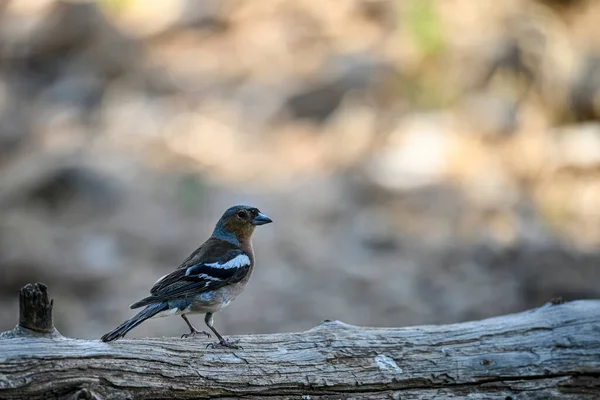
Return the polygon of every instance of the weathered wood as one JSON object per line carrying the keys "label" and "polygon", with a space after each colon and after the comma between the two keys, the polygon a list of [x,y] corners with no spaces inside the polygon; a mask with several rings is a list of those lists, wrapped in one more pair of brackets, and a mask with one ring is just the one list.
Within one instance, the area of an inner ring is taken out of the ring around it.
{"label": "weathered wood", "polygon": [[54,327],[52,314],[53,302],[49,297],[46,284],[41,283],[28,284],[21,289],[19,295],[19,324],[11,331],[0,333],[0,338],[47,335],[56,337],[61,335]]}
{"label": "weathered wood", "polygon": [[127,340],[105,343],[95,340],[68,339],[55,334],[34,336],[13,334],[0,339],[0,399],[70,398],[74,399],[203,398],[344,399],[512,399],[600,399],[600,301],[577,301],[564,304],[549,304],[535,310],[480,321],[441,326],[424,326],[404,328],[362,328],[334,321],[326,322],[306,332],[299,333],[241,336],[243,350],[221,349],[205,349],[210,340],[200,337],[188,339],[170,338]]}
{"label": "weathered wood", "polygon": [[43,333],[50,333],[54,330],[52,313],[53,301],[49,299],[46,285],[39,283],[34,284],[29,284],[22,288],[20,292],[20,315],[19,324],[21,327]]}

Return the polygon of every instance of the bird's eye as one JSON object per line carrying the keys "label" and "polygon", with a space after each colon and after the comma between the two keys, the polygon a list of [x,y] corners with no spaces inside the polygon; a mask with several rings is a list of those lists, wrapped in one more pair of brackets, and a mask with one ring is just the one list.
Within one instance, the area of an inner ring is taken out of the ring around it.
{"label": "bird's eye", "polygon": [[237,214],[238,217],[241,218],[245,218],[247,217],[247,213],[244,211],[239,211]]}

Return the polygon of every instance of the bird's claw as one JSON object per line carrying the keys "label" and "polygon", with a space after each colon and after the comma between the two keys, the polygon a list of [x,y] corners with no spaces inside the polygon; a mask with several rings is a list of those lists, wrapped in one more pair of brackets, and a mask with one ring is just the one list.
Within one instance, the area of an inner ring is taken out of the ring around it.
{"label": "bird's claw", "polygon": [[207,338],[211,338],[212,335],[208,332],[195,330],[188,333],[186,333],[181,335],[181,338],[186,338],[193,337],[199,334],[205,335]]}
{"label": "bird's claw", "polygon": [[225,339],[221,341],[216,343],[211,343],[206,346],[206,348],[210,348],[215,349],[219,347],[225,347],[234,349],[243,350],[243,348],[237,344],[241,340],[229,340]]}

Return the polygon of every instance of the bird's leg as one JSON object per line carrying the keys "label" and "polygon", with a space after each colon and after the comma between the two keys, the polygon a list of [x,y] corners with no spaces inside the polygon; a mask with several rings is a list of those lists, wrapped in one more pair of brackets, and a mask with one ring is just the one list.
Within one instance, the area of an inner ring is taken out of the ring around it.
{"label": "bird's leg", "polygon": [[183,334],[180,338],[187,338],[191,336],[195,336],[197,334],[201,334],[206,335],[209,339],[211,336],[211,334],[205,331],[199,331],[192,325],[184,313],[181,316],[184,320],[190,329],[190,333]]}
{"label": "bird's leg", "polygon": [[209,347],[215,348],[219,346],[227,347],[237,349],[241,349],[241,347],[236,345],[240,340],[233,341],[227,340],[223,338],[213,326],[213,313],[206,313],[205,318],[205,324],[209,327],[219,340],[219,344],[212,343],[206,346]]}

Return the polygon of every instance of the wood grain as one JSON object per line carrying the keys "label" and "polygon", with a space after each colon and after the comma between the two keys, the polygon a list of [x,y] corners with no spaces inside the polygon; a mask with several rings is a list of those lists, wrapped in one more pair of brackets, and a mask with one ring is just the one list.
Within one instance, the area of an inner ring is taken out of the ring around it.
{"label": "wood grain", "polygon": [[85,399],[199,398],[340,399],[516,399],[600,399],[600,301],[577,301],[559,305],[551,304],[526,312],[479,321],[440,326],[422,326],[402,328],[362,328],[335,321],[325,322],[313,329],[299,333],[240,336],[243,350],[205,348],[212,340],[198,337],[189,339],[169,338],[118,341],[113,343],[65,338],[59,335],[5,335],[0,341],[0,399],[78,398]]}

